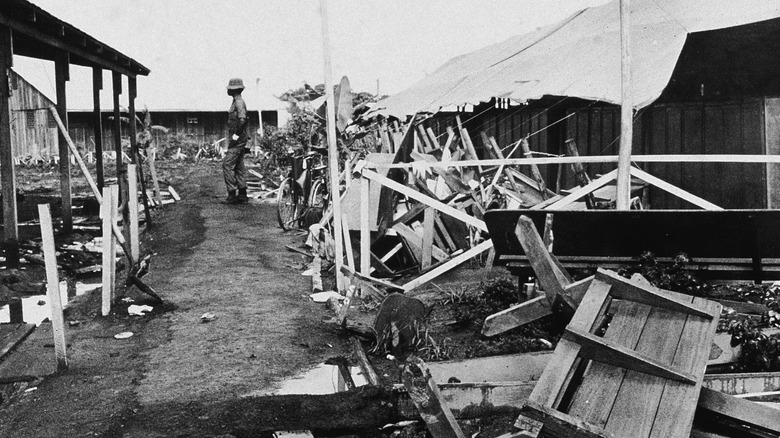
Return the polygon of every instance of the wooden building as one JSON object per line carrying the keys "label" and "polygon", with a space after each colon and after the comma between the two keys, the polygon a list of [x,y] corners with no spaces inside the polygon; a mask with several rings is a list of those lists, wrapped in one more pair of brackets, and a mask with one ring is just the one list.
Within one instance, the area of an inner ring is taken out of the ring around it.
{"label": "wooden building", "polygon": [[51,157],[57,154],[58,148],[58,137],[57,126],[51,115],[49,108],[56,104],[47,97],[17,73],[11,69],[10,78],[11,139],[14,157],[18,160],[28,158],[38,159]]}
{"label": "wooden building", "polygon": [[[2,248],[5,254],[7,267],[18,267],[19,257],[15,165],[16,157],[12,138],[14,137],[10,103],[13,92],[13,75],[11,71],[15,55],[53,61],[55,66],[56,111],[66,129],[68,125],[67,84],[70,78],[70,64],[92,68],[94,110],[93,129],[97,132],[102,132],[100,112],[100,91],[103,86],[103,70],[110,71],[112,75],[114,119],[114,149],[121,153],[121,126],[119,122],[119,103],[122,92],[123,75],[127,77],[127,105],[130,116],[135,118],[135,100],[137,92],[136,76],[147,76],[150,71],[140,63],[26,0],[3,0],[0,4],[0,182],[2,186],[3,228]],[[62,206],[62,231],[68,233],[72,230],[70,149],[61,133],[57,142]],[[117,164],[117,174],[127,197],[126,170],[120,160]],[[103,185],[103,163],[99,152],[97,164],[97,178],[99,186]],[[129,126],[131,146],[135,146],[134,126]],[[98,140],[97,149],[102,151],[103,142]],[[33,115],[29,121],[38,124]],[[25,131],[31,130],[26,124]],[[47,121],[46,130],[50,129]]]}
{"label": "wooden building", "polygon": [[[220,111],[150,110],[152,124],[162,126],[168,129],[167,134],[159,131],[154,131],[155,139],[159,142],[164,142],[167,138],[177,136],[183,137],[190,141],[206,145],[224,138],[228,137],[227,126],[228,113],[227,109]],[[94,151],[94,131],[92,127],[93,112],[89,111],[69,111],[69,133],[75,143],[86,150]],[[105,111],[100,115],[103,120],[103,140],[105,144],[110,142],[113,134],[111,126],[112,113]],[[257,110],[249,110],[247,131],[250,135],[250,143],[255,138],[254,134],[259,127]],[[271,117],[268,111],[263,111],[264,124],[269,126]],[[125,141],[129,142],[129,138],[124,130]]]}

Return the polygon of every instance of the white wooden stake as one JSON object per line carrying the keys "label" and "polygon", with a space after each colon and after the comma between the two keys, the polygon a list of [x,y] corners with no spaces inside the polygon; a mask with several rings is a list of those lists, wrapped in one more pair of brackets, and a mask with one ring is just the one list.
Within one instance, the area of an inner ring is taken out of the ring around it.
{"label": "white wooden stake", "polygon": [[354,255],[352,249],[351,241],[350,232],[348,224],[348,219],[346,215],[342,215],[342,229],[346,255],[348,265],[351,270],[355,271],[355,266]]}
{"label": "white wooden stake", "polygon": [[[320,0],[320,11],[322,27],[322,34],[324,69],[324,84],[326,96],[326,115],[328,150],[328,163],[331,186],[330,190],[332,203],[334,236],[342,236],[341,221],[342,216],[340,199],[338,161],[335,122],[335,104],[333,84],[332,80],[331,61],[327,5],[327,0]],[[335,260],[337,289],[340,291],[344,290],[344,277],[341,271],[344,254],[342,239],[335,237]]]}
{"label": "white wooden stake", "polygon": [[370,265],[371,261],[370,252],[370,220],[369,216],[370,192],[370,180],[366,178],[360,178],[361,188],[360,215],[360,238],[361,272],[363,275],[370,276]]}
{"label": "white wooden stake", "polygon": [[51,311],[51,317],[57,366],[58,371],[66,370],[68,366],[66,348],[63,308],[57,268],[57,264],[52,222],[49,204],[39,204],[38,207],[47,280],[47,297]]}
{"label": "white wooden stake", "polygon": [[102,298],[101,315],[108,316],[110,312],[114,293],[116,259],[115,255],[116,249],[116,239],[112,230],[114,225],[115,217],[116,201],[115,194],[118,195],[118,186],[112,185],[103,187],[103,197],[104,201],[102,207],[103,224],[102,228],[103,232],[102,263]]}
{"label": "white wooden stake", "polygon": [[630,29],[631,24],[630,15],[630,0],[620,0],[621,44],[621,76],[622,80],[621,119],[621,131],[618,164],[616,206],[616,210],[630,210],[630,199],[631,179],[630,172],[633,129],[633,105],[631,91],[631,69],[630,54],[631,50]]}
{"label": "white wooden stake", "polygon": [[129,188],[128,193],[129,219],[131,256],[133,260],[139,260],[140,254],[139,229],[138,219],[139,213],[137,179],[137,164],[128,164],[127,168],[128,182]]}

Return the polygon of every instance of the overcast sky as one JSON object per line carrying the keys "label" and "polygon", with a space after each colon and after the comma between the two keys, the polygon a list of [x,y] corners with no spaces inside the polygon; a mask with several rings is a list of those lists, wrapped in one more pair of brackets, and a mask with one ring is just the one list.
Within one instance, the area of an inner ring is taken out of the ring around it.
{"label": "overcast sky", "polygon": [[[67,0],[32,0],[35,4],[150,68],[151,75],[138,78],[137,108],[222,110],[231,104],[225,90],[229,77],[242,77],[247,88],[244,95],[250,109],[278,107],[273,97],[306,81],[312,85],[323,82],[322,42],[318,0]],[[432,72],[449,59],[564,18],[578,9],[607,2],[603,0],[493,0],[489,1],[433,0],[328,0],[334,81],[347,74],[354,90],[376,92],[378,79],[380,94],[392,94],[402,90]],[[50,97],[55,95],[53,63],[15,56],[15,69]],[[68,107],[75,109],[91,108],[91,71],[73,65],[68,90]],[[107,75],[102,100],[105,107],[110,106],[110,80]]]}

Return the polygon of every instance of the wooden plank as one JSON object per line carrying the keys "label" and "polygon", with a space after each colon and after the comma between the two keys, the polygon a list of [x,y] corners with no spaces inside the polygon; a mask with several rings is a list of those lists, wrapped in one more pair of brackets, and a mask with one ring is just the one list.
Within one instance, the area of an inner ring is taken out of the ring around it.
{"label": "wooden plank", "polygon": [[60,188],[60,193],[62,201],[62,232],[67,234],[71,232],[73,227],[70,163],[69,148],[66,136],[62,133],[67,133],[68,121],[66,91],[66,84],[69,79],[69,63],[70,61],[68,52],[58,52],[55,61],[55,76],[57,103],[57,111],[60,118],[65,129],[60,131],[58,144],[59,156]]}
{"label": "wooden plank", "polygon": [[345,213],[342,217],[342,225],[341,230],[343,234],[344,250],[349,268],[353,270],[355,269],[355,263],[353,249],[350,236],[350,230],[348,224],[348,219]]}
{"label": "wooden plank", "polygon": [[695,402],[698,398],[710,349],[712,337],[716,330],[721,307],[718,303],[699,298],[694,298],[693,303],[707,309],[714,316],[711,320],[688,315],[685,328],[686,335],[680,340],[672,365],[675,369],[696,374],[698,378],[696,385],[687,385],[672,381],[667,381],[655,418],[666,420],[659,424],[654,424],[651,438],[672,437],[687,437],[692,425],[695,408]]}
{"label": "wooden plank", "polygon": [[57,269],[57,264],[53,231],[50,209],[49,204],[39,204],[38,208],[42,238],[42,244],[46,267],[47,285],[47,299],[50,306],[53,335],[58,371],[65,371],[68,367],[66,348],[64,318],[61,292],[59,286],[59,279]]}
{"label": "wooden plank", "polygon": [[[404,224],[401,223],[393,225],[392,229],[396,231],[409,245],[413,249],[415,257],[422,262],[423,242],[424,238],[419,236],[412,228]],[[439,248],[431,246],[431,256],[439,261],[442,261],[448,259],[449,255]]]}
{"label": "wooden plank", "polygon": [[342,305],[338,310],[336,318],[337,325],[344,327],[346,323],[347,317],[348,312],[352,303],[351,302],[354,297],[356,291],[356,287],[354,285],[350,285],[346,290],[345,297],[342,303]]}
{"label": "wooden plank", "polygon": [[478,163],[479,159],[467,129],[464,127],[460,129],[461,137],[468,153],[470,155],[469,159],[477,161],[476,166],[480,173],[484,172],[483,171],[482,165]]}
{"label": "wooden plank", "polygon": [[704,310],[688,304],[682,300],[668,294],[664,294],[662,290],[654,291],[653,289],[637,286],[627,279],[618,275],[614,272],[603,269],[598,269],[596,276],[600,280],[608,283],[613,286],[611,294],[614,298],[632,301],[652,306],[689,314],[705,318],[712,318],[711,314]]}
{"label": "wooden plank", "polygon": [[401,375],[401,379],[415,405],[426,423],[428,430],[434,438],[466,438],[449,408],[444,401],[433,378],[422,360],[414,356],[410,356],[405,363]]}
{"label": "wooden plank", "polygon": [[363,178],[360,182],[360,230],[360,258],[361,256],[360,272],[366,276],[370,275],[371,264],[370,243],[371,238],[369,225],[370,219],[369,213],[370,201],[370,180]]}
{"label": "wooden plank", "polygon": [[417,287],[430,281],[456,267],[468,260],[490,249],[493,245],[491,240],[487,240],[460,254],[456,255],[445,262],[415,279],[408,282],[401,286],[406,292],[410,291]]}
{"label": "wooden plank", "polygon": [[312,273],[312,293],[322,292],[324,290],[323,285],[321,274],[322,267],[321,258],[316,254],[313,258],[309,268]]}
{"label": "wooden plank", "polygon": [[574,311],[577,305],[567,301],[564,287],[570,283],[569,278],[560,270],[559,265],[553,261],[553,257],[546,248],[533,223],[528,217],[521,216],[518,220],[515,230],[516,235],[525,252],[534,271],[547,296],[548,301],[552,303],[559,297],[565,300]]}
{"label": "wooden plank", "polygon": [[702,386],[732,395],[773,391],[780,391],[780,372],[763,372],[759,373],[721,374],[706,374]]}
{"label": "wooden plank", "polygon": [[137,164],[128,164],[128,179],[129,195],[127,200],[129,213],[130,227],[130,243],[131,255],[133,260],[139,260],[140,256],[139,215],[137,173]]}
{"label": "wooden plank", "polygon": [[546,296],[539,296],[496,313],[489,316],[485,319],[481,332],[483,336],[491,337],[552,314],[551,304]]}
{"label": "wooden plank", "polygon": [[[563,389],[571,379],[578,358],[579,350],[579,345],[566,339],[561,339],[556,347],[553,358],[538,382],[529,400],[537,403],[544,407],[557,408]],[[598,316],[602,314],[609,302],[609,292],[611,288],[609,284],[594,279],[590,287],[578,309],[575,313],[568,327],[590,332],[593,328]]]}
{"label": "wooden plank", "polygon": [[435,199],[420,193],[410,188],[396,182],[388,178],[369,170],[364,170],[363,175],[367,178],[377,182],[410,198],[414,199],[436,209],[441,212],[483,231],[488,231],[484,222],[457,209],[447,205]]}
{"label": "wooden plank", "polygon": [[169,192],[175,201],[181,201],[181,198],[177,191],[175,190],[173,186],[169,186],[168,189]]}
{"label": "wooden plank", "polygon": [[105,184],[103,162],[103,130],[100,97],[100,92],[103,88],[103,70],[98,66],[94,66],[92,70],[93,102],[93,134],[95,150],[96,166],[96,176],[98,189],[100,192]]}
{"label": "wooden plank", "polygon": [[385,280],[363,275],[361,273],[351,270],[347,267],[342,266],[341,270],[343,274],[352,277],[359,279],[360,281],[372,283],[387,289],[391,292],[402,292],[405,290],[401,287]]}
{"label": "wooden plank", "polygon": [[695,384],[695,377],[689,373],[679,372],[631,349],[626,348],[589,333],[567,328],[563,335],[568,339],[580,345],[580,356],[592,360],[663,378],[690,384]]}
{"label": "wooden plank", "polygon": [[759,437],[778,436],[780,432],[780,411],[749,401],[706,388],[702,388],[698,400],[697,409],[697,415],[703,416],[710,425],[719,425],[727,429],[736,429],[746,436]]}
{"label": "wooden plank", "polygon": [[[521,418],[526,422],[530,419],[543,424],[543,429],[537,426],[536,430],[532,430],[530,436],[536,436],[541,432],[543,436],[574,438],[613,438],[612,434],[600,428],[583,421],[580,419],[556,410],[533,401],[528,401],[521,410]],[[521,428],[521,424],[516,423],[515,426]],[[522,436],[528,437],[530,435],[527,434]]]}
{"label": "wooden plank", "polygon": [[116,275],[116,259],[115,255],[116,247],[116,240],[113,229],[116,223],[116,217],[115,213],[117,200],[114,198],[118,193],[118,187],[115,185],[109,185],[104,187],[103,192],[104,193],[101,213],[103,220],[102,227],[103,233],[102,268],[102,284],[101,315],[108,316],[110,312],[114,295]]}
{"label": "wooden plank", "polygon": [[19,260],[19,242],[16,190],[14,152],[11,134],[10,80],[9,75],[10,70],[13,65],[13,40],[10,28],[2,26],[0,30],[0,184],[2,188],[3,223],[3,245],[8,266],[12,268],[18,268]]}
{"label": "wooden plank", "polygon": [[[651,432],[656,418],[653,414],[659,407],[661,397],[667,380],[639,372],[628,370],[618,391],[614,397],[613,408],[605,428],[617,436],[647,437]],[[662,364],[671,364],[685,325],[685,319],[673,311],[659,308],[652,308],[647,318],[647,322],[642,324],[644,328],[635,350],[638,354],[651,355]],[[643,397],[636,397],[640,392]],[[683,384],[688,386],[695,387],[695,385]]]}
{"label": "wooden plank", "polygon": [[[573,396],[569,411],[569,415],[585,419],[590,423],[600,427],[605,426],[612,410],[615,398],[628,370],[600,362],[591,362],[582,378],[582,383]],[[610,310],[614,315],[609,327],[604,336],[605,340],[623,345],[629,348],[635,349],[645,325],[636,322],[646,320],[652,308],[643,304],[613,301]]]}
{"label": "wooden plank", "polygon": [[724,210],[723,208],[679,188],[672,185],[637,168],[632,167],[630,171],[631,175],[670,193],[680,198],[704,209],[714,211]]}
{"label": "wooden plank", "polygon": [[551,204],[546,206],[545,209],[552,210],[558,210],[563,209],[576,201],[582,197],[606,185],[615,179],[618,170],[613,170],[592,181],[591,183],[583,187],[581,187],[573,191],[568,195]]}
{"label": "wooden plank", "polygon": [[350,340],[353,346],[353,350],[357,358],[360,367],[365,377],[369,384],[377,386],[381,385],[381,381],[379,377],[368,359],[368,358],[361,342],[358,338],[353,336]]}
{"label": "wooden plank", "polygon": [[30,324],[20,323],[18,324],[0,324],[0,362],[36,328],[36,324]]}
{"label": "wooden plank", "polygon": [[421,269],[428,269],[431,265],[432,257],[432,253],[434,249],[433,241],[433,237],[435,233],[434,224],[434,215],[435,211],[431,208],[427,208],[424,212],[422,245],[422,252]]}

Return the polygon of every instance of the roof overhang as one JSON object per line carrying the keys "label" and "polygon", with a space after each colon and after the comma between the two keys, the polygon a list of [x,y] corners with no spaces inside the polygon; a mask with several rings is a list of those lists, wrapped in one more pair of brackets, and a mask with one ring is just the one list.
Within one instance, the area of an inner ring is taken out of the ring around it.
{"label": "roof overhang", "polygon": [[150,70],[138,62],[105,44],[84,32],[52,15],[39,7],[25,0],[2,0],[0,4],[0,25],[10,27],[13,37],[13,54],[41,59],[54,60],[62,51],[70,53],[70,63],[90,67],[98,67],[132,77],[149,75]]}

